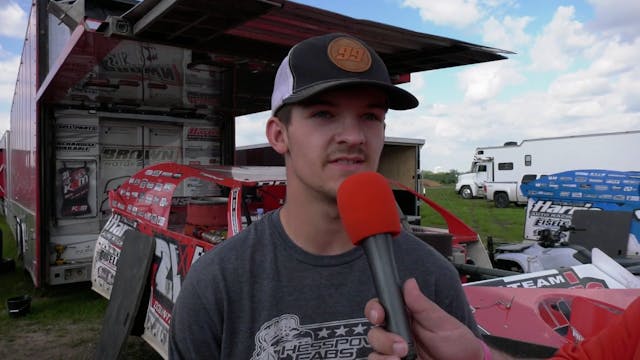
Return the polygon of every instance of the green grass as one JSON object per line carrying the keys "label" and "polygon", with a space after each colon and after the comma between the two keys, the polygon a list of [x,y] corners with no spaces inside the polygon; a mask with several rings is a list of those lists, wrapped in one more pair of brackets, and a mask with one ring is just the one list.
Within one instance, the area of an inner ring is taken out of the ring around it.
{"label": "green grass", "polygon": [[0,335],[6,327],[10,327],[16,320],[9,317],[6,308],[6,299],[26,294],[32,296],[32,304],[29,319],[39,322],[43,325],[55,324],[61,317],[72,321],[99,320],[103,317],[107,304],[107,300],[91,290],[88,283],[66,285],[43,288],[35,288],[29,275],[24,269],[23,265],[16,252],[16,243],[3,217],[0,217],[0,227],[3,237],[3,258],[13,258],[16,262],[16,271],[0,274],[0,299],[2,303],[0,313]]}
{"label": "green grass", "polygon": [[[426,188],[426,196],[448,210],[477,232],[485,243],[488,237],[492,236],[496,242],[516,242],[521,241],[523,237],[525,214],[525,207],[512,205],[507,208],[495,208],[492,202],[480,199],[465,200],[455,193],[453,185]],[[421,209],[422,226],[447,227],[441,216],[427,205],[422,202]]]}

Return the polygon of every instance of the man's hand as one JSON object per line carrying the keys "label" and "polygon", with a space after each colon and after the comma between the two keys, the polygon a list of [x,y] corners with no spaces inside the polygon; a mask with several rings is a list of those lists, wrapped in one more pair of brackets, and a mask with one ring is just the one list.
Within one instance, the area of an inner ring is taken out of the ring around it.
{"label": "man's hand", "polygon": [[[479,360],[484,359],[484,353],[481,341],[472,333],[470,329],[442,309],[422,294],[415,279],[408,279],[404,285],[403,290],[404,299],[408,310],[416,353],[421,360],[434,359],[442,360],[453,359],[462,359]],[[375,327],[368,332],[368,339],[375,352],[369,355],[370,360],[384,359],[388,360],[399,359],[407,354],[408,349],[406,341],[400,336],[389,332],[378,326],[384,323],[385,317],[384,309],[376,299],[372,299],[366,304],[365,315]]]}

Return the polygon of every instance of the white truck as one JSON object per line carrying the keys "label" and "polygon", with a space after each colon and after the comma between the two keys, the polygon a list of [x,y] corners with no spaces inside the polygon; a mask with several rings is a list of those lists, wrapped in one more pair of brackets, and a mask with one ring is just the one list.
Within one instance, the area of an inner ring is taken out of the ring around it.
{"label": "white truck", "polygon": [[502,146],[480,147],[476,149],[471,166],[471,172],[459,175],[455,190],[464,198],[483,197],[495,203],[496,207],[506,207],[511,203],[526,204],[527,198],[520,191],[520,185],[544,175],[575,169],[602,169],[624,171],[640,170],[640,163],[635,155],[640,152],[640,130],[630,131],[531,139],[524,140],[519,144],[515,142],[507,142]]}

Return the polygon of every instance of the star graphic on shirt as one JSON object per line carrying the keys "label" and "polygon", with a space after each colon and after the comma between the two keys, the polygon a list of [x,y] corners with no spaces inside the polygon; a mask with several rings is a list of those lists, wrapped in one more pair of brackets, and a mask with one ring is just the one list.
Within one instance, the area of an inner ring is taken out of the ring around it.
{"label": "star graphic on shirt", "polygon": [[358,326],[352,329],[354,332],[354,334],[364,334],[365,327],[360,324],[358,324]]}
{"label": "star graphic on shirt", "polygon": [[343,326],[341,326],[341,327],[335,330],[337,336],[338,335],[344,335],[342,336],[346,335],[347,328],[346,328]]}
{"label": "star graphic on shirt", "polygon": [[325,328],[323,328],[318,334],[318,336],[319,338],[328,337],[328,335],[329,331]]}

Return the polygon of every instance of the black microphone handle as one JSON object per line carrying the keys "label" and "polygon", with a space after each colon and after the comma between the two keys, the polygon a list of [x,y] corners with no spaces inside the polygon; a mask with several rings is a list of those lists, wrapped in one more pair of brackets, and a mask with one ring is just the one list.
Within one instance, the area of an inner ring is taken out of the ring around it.
{"label": "black microphone handle", "polygon": [[392,238],[390,234],[377,234],[363,240],[362,245],[370,267],[379,300],[385,311],[386,329],[401,336],[407,341],[409,350],[407,356],[403,358],[411,360],[417,357],[416,356],[407,316],[398,273],[393,252],[392,242]]}

